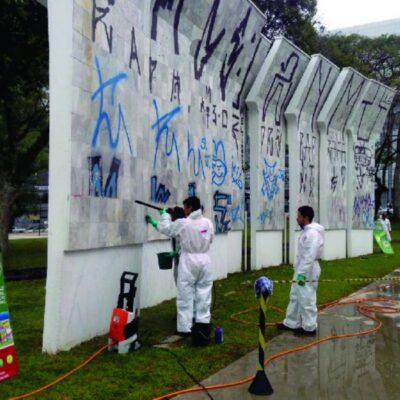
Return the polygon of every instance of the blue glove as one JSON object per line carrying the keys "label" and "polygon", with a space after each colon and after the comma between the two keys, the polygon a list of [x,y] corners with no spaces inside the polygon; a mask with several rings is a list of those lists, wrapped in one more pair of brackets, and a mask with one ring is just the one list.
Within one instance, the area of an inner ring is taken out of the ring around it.
{"label": "blue glove", "polygon": [[158,221],[154,219],[151,215],[147,214],[145,217],[147,223],[151,224],[154,228],[158,228],[157,227],[159,223]]}
{"label": "blue glove", "polygon": [[167,209],[165,208],[161,208],[159,211],[159,213],[161,216],[167,213]]}
{"label": "blue glove", "polygon": [[306,282],[306,278],[305,275],[301,274],[298,274],[297,277],[297,282],[300,286],[304,286]]}

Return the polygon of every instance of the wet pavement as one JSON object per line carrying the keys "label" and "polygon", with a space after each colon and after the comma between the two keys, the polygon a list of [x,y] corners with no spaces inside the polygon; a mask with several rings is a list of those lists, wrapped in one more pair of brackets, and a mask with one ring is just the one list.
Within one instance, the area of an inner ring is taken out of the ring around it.
{"label": "wet pavement", "polygon": [[[375,400],[400,400],[400,313],[377,314],[383,325],[379,330],[371,334],[323,342],[306,350],[290,354],[274,360],[267,365],[265,371],[275,392],[269,396],[256,396],[248,393],[249,382],[235,387],[209,391],[214,400],[240,400],[266,398],[273,400],[277,399],[314,400],[318,399],[341,400]],[[354,304],[333,307],[319,314],[319,326],[317,336],[312,338],[297,337],[290,332],[284,332],[267,343],[265,354],[267,357],[287,349],[296,347],[324,337],[368,330],[377,324],[359,313]],[[255,350],[234,363],[202,382],[205,386],[241,380],[254,374],[256,370],[258,352]],[[375,297],[383,297],[389,301],[373,303],[381,306],[400,307],[400,283],[396,281],[376,282],[346,299],[350,300]],[[177,400],[201,400],[211,398],[203,391],[195,393],[183,395],[173,398]],[[400,269],[393,272],[393,276],[400,277]],[[393,305],[392,300],[399,302]]]}

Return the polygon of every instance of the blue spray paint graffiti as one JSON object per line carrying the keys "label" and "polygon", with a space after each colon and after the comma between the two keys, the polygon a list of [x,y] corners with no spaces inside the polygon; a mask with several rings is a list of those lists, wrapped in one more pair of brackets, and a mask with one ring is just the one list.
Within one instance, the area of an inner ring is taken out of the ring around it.
{"label": "blue spray paint graffiti", "polygon": [[229,194],[223,193],[216,191],[213,196],[214,200],[214,204],[213,211],[220,214],[214,214],[215,228],[217,233],[221,233],[226,232],[230,230],[230,225],[231,221],[228,217],[230,208],[232,204],[232,196]]}
{"label": "blue spray paint graffiti", "polygon": [[175,150],[176,158],[177,168],[179,172],[181,171],[180,166],[180,160],[178,147],[175,132],[171,131],[170,130],[169,124],[173,117],[181,111],[181,107],[177,106],[169,112],[161,116],[159,115],[159,111],[158,104],[154,98],[153,104],[156,114],[156,120],[150,128],[155,129],[156,133],[155,140],[155,147],[153,165],[155,169],[157,161],[159,147],[163,134],[165,139],[164,146],[164,154],[169,158]]}
{"label": "blue spray paint graffiti", "polygon": [[156,184],[158,183],[157,176],[152,176],[151,179],[151,201],[159,203],[167,203],[168,200],[171,194],[169,190],[167,189],[166,188],[164,184]]}
{"label": "blue spray paint graffiti", "polygon": [[114,157],[112,160],[109,173],[106,182],[104,190],[103,189],[103,175],[102,160],[100,155],[96,156],[88,157],[89,167],[89,196],[100,197],[117,198],[117,193],[118,177],[121,161]]}
{"label": "blue spray paint graffiti", "polygon": [[192,135],[188,130],[187,137],[187,159],[189,162],[192,158],[193,173],[196,178],[200,173],[202,179],[206,179],[205,172],[205,167],[210,169],[210,155],[207,154],[207,139],[203,136],[200,141],[200,145],[196,150],[192,144]]}
{"label": "blue spray paint graffiti", "polygon": [[277,168],[277,160],[273,164],[269,164],[265,158],[264,160],[264,167],[262,172],[263,176],[263,184],[261,189],[261,193],[262,193],[264,197],[270,201],[272,201],[275,196],[279,193],[279,182],[283,182],[285,178],[285,170]]}
{"label": "blue spray paint graffiti", "polygon": [[225,149],[224,144],[222,140],[217,140],[213,139],[213,143],[214,151],[213,149],[212,168],[212,184],[217,186],[221,186],[224,184],[227,173],[227,168],[225,154]]}
{"label": "blue spray paint graffiti", "polygon": [[367,194],[361,195],[354,197],[353,209],[355,217],[359,220],[362,226],[372,228],[374,225],[374,202],[369,193]]}
{"label": "blue spray paint graffiti", "polygon": [[242,169],[239,165],[235,164],[233,160],[232,159],[231,173],[232,183],[235,184],[241,191],[243,188],[243,174]]}
{"label": "blue spray paint graffiti", "polygon": [[257,219],[261,222],[262,226],[263,225],[270,222],[272,218],[272,210],[269,210],[261,212]]}
{"label": "blue spray paint graffiti", "polygon": [[[124,130],[127,140],[130,154],[133,155],[133,152],[130,137],[127,129],[121,104],[115,104],[115,93],[118,83],[127,78],[127,73],[119,73],[113,77],[104,82],[102,75],[99,61],[97,57],[95,57],[95,61],[99,84],[99,86],[93,93],[91,97],[92,102],[99,97],[99,112],[94,130],[92,136],[92,140],[91,144],[93,148],[96,146],[101,127],[104,122],[108,136],[108,142],[112,150],[115,150],[118,146],[121,129]],[[105,102],[105,91],[107,88],[111,89],[111,95],[108,103],[113,107],[117,106],[118,114],[118,123],[115,136],[113,133],[113,129],[111,125],[111,120],[109,114],[104,110]]]}
{"label": "blue spray paint graffiti", "polygon": [[240,204],[234,207],[232,206],[230,210],[230,215],[232,223],[236,223],[239,222],[244,223],[244,220],[242,216],[241,210],[241,206]]}

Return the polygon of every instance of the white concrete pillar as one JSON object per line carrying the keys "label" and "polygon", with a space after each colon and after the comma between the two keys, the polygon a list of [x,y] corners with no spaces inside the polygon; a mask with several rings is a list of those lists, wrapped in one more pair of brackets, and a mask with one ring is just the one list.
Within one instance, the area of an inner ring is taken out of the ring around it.
{"label": "white concrete pillar", "polygon": [[251,180],[251,235],[252,239],[251,258],[252,267],[257,268],[282,263],[282,238],[285,221],[284,217],[286,129],[284,115],[284,111],[309,61],[310,57],[285,38],[276,38],[246,100],[249,109],[248,122],[250,137]]}
{"label": "white concrete pillar", "polygon": [[365,84],[355,105],[346,126],[346,132],[349,138],[348,147],[348,168],[349,174],[347,203],[348,207],[347,234],[347,256],[352,257],[373,253],[373,239],[372,230],[374,226],[375,202],[375,144],[381,131],[393,99],[394,91],[374,80],[369,80]]}
{"label": "white concrete pillar", "polygon": [[366,78],[351,68],[344,68],[340,73],[328,97],[317,118],[317,122],[320,130],[320,222],[326,229],[325,234],[324,259],[346,258],[346,232],[348,213],[347,201],[348,179],[348,140],[345,128],[353,108],[360,94]]}
{"label": "white concrete pillar", "polygon": [[289,211],[290,225],[289,232],[290,242],[289,261],[293,263],[295,258],[297,238],[299,233],[299,228],[296,221],[297,209],[304,204],[313,207],[315,214],[314,221],[319,222],[319,179],[320,171],[319,167],[320,139],[320,134],[317,122],[317,117],[328,96],[331,89],[339,73],[339,68],[334,65],[321,55],[313,55],[307,67],[285,112],[287,124],[289,155]]}

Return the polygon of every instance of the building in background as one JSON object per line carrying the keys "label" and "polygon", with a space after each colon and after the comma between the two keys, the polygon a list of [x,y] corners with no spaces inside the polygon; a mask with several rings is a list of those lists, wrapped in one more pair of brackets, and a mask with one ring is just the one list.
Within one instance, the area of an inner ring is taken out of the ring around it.
{"label": "building in background", "polygon": [[344,28],[339,29],[331,31],[330,33],[336,33],[346,35],[356,34],[373,38],[383,35],[400,35],[400,18],[393,19],[377,22],[360,25]]}

